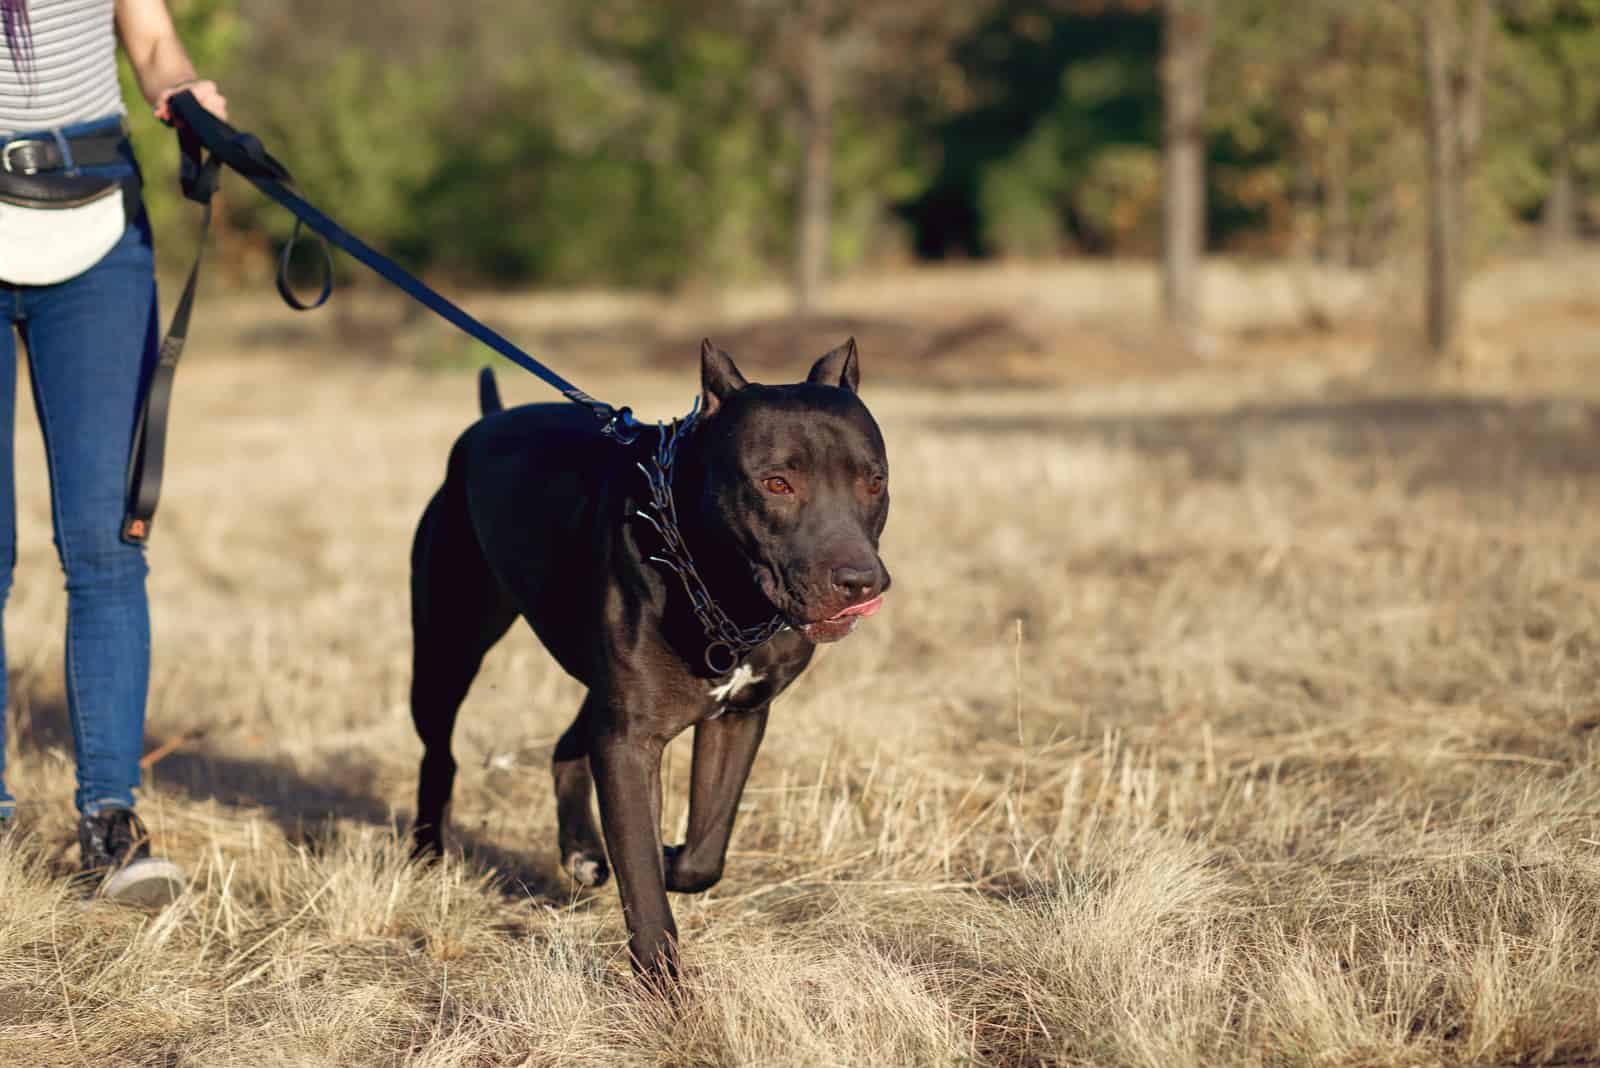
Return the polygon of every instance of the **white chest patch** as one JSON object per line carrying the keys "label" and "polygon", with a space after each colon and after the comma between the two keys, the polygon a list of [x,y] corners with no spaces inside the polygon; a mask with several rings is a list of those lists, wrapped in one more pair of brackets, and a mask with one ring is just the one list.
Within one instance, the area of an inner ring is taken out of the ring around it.
{"label": "white chest patch", "polygon": [[765,675],[759,675],[747,664],[740,664],[731,674],[725,682],[708,690],[711,698],[720,704],[739,694],[745,687],[761,682]]}

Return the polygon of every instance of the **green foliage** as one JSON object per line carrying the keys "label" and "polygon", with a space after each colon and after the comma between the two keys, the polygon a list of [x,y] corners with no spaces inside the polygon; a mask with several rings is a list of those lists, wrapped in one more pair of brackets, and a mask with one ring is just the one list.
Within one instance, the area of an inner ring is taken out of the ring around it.
{"label": "green foliage", "polygon": [[[935,170],[916,150],[911,123],[895,123],[853,112],[836,120],[833,172],[835,187],[835,219],[828,258],[835,271],[846,271],[879,256],[902,256],[911,243],[903,225],[895,219],[890,206],[913,199],[927,188]],[[787,246],[770,250],[774,259],[787,252]],[[784,226],[785,240],[790,236],[790,227]],[[787,222],[787,211],[779,214]],[[787,174],[782,183],[788,188]]]}
{"label": "green foliage", "polygon": [[1523,214],[1531,214],[1549,193],[1552,160],[1563,148],[1569,153],[1578,179],[1589,184],[1600,178],[1600,0],[1524,0],[1512,4],[1507,21],[1503,62],[1497,67],[1495,120],[1515,135],[1506,139],[1514,146],[1510,158],[1497,160],[1497,182],[1507,205]]}
{"label": "green foliage", "polygon": [[1218,43],[1211,79],[1210,118],[1219,140],[1224,214],[1232,210],[1235,227],[1276,230],[1284,242],[1308,243],[1337,258],[1381,255],[1390,232],[1381,222],[1391,212],[1398,185],[1413,177],[1419,156],[1414,134],[1421,93],[1412,31],[1404,6],[1384,0],[1312,0],[1289,6],[1265,0],[1234,0],[1219,7]]}
{"label": "green foliage", "polygon": [[1159,223],[1161,164],[1159,151],[1146,145],[1111,145],[1096,153],[1076,191],[1074,205],[1082,226],[1102,235],[1109,248],[1146,250],[1154,247]]}
{"label": "green foliage", "polygon": [[[247,7],[230,0],[172,0],[173,13],[198,70],[222,84],[238,126],[255,131],[295,172],[306,194],[365,238],[418,269],[489,282],[658,287],[787,276],[795,245],[796,190],[802,157],[793,7],[764,0],[598,0],[506,7],[399,0],[381,9],[311,0]],[[982,0],[969,6],[913,0],[874,8],[825,3],[833,87],[831,267],[843,271],[914,244],[924,254],[1056,255],[1065,250],[1148,250],[1159,213],[1159,5],[1123,0]],[[1383,255],[1414,214],[1420,178],[1421,89],[1408,5],[1387,0],[1220,0],[1208,114],[1212,125],[1210,230],[1215,241],[1306,247],[1334,257]],[[1474,198],[1489,233],[1504,235],[1542,211],[1558,158],[1570,161],[1578,204],[1600,184],[1600,0],[1501,0]],[[148,180],[147,200],[168,255],[189,253],[172,133],[133,106],[133,134]],[[230,181],[224,203],[229,249],[270,248],[286,236],[291,220],[241,182]]]}
{"label": "green foliage", "polygon": [[1065,204],[1069,189],[1059,129],[1052,125],[1042,125],[1010,156],[987,168],[980,177],[978,199],[985,243],[999,255],[1017,257],[1043,257],[1058,254],[1065,243]]}
{"label": "green foliage", "polygon": [[1159,41],[1154,13],[1117,11],[1083,16],[1068,6],[1048,17],[1024,2],[1003,6],[975,35],[966,53],[970,79],[980,87],[979,104],[947,126],[946,143],[950,154],[935,186],[937,196],[970,196],[977,220],[978,250],[999,255],[1038,256],[1057,254],[1072,245],[1091,250],[1132,249],[1140,244],[1147,186],[1138,172],[1158,150],[1160,103],[1156,72]]}

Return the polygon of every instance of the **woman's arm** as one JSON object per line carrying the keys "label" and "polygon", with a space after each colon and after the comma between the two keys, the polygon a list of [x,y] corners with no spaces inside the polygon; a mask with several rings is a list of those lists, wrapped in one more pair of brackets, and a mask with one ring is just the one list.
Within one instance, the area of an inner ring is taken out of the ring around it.
{"label": "woman's arm", "polygon": [[116,0],[116,25],[122,43],[144,95],[160,121],[169,122],[168,99],[177,91],[190,90],[201,105],[222,119],[227,117],[226,101],[212,81],[200,80],[178,37],[164,0]]}

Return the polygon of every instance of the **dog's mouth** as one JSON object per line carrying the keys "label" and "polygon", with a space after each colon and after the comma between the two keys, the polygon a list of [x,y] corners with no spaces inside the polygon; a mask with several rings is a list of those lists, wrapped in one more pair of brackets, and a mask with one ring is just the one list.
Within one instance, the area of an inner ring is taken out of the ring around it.
{"label": "dog's mouth", "polygon": [[861,619],[874,615],[882,606],[884,595],[880,594],[868,600],[848,606],[832,616],[822,620],[800,624],[798,628],[810,641],[819,643],[837,641],[851,633]]}
{"label": "dog's mouth", "polygon": [[881,592],[869,599],[843,607],[828,617],[806,621],[806,608],[797,598],[788,596],[775,568],[759,564],[754,570],[759,587],[792,627],[816,644],[837,641],[850,634],[861,620],[877,613],[883,604],[885,595]]}

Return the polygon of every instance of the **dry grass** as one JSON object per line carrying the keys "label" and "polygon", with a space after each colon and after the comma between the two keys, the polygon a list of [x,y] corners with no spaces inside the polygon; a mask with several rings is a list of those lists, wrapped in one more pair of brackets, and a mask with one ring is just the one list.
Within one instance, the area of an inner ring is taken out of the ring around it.
{"label": "dry grass", "polygon": [[[897,578],[889,608],[821,661],[779,706],[743,809],[727,880],[706,896],[676,899],[688,970],[679,1003],[652,1002],[629,980],[614,889],[577,896],[557,871],[547,758],[579,694],[520,630],[491,655],[458,729],[457,855],[436,869],[409,867],[400,842],[418,751],[408,720],[406,560],[410,529],[474,403],[467,375],[267,356],[196,361],[181,377],[175,469],[152,551],[156,654],[149,744],[176,743],[153,768],[143,806],[164,847],[195,874],[194,891],[154,917],[78,900],[68,890],[71,761],[58,678],[61,600],[35,428],[19,428],[23,552],[7,621],[14,701],[10,783],[25,800],[20,828],[0,844],[0,1063],[216,1065],[883,1064],[1336,1065],[1600,1062],[1600,621],[1597,617],[1600,418],[1584,405],[1428,396],[1411,402],[1318,398],[1205,375],[1029,394],[874,390],[872,349],[865,351],[867,391],[890,440],[896,499],[884,553]],[[691,394],[688,358],[679,374],[584,368],[584,386],[659,416],[682,408]],[[675,745],[668,763],[669,834],[682,827],[688,747]],[[537,383],[504,375],[512,399],[541,398]]]}

